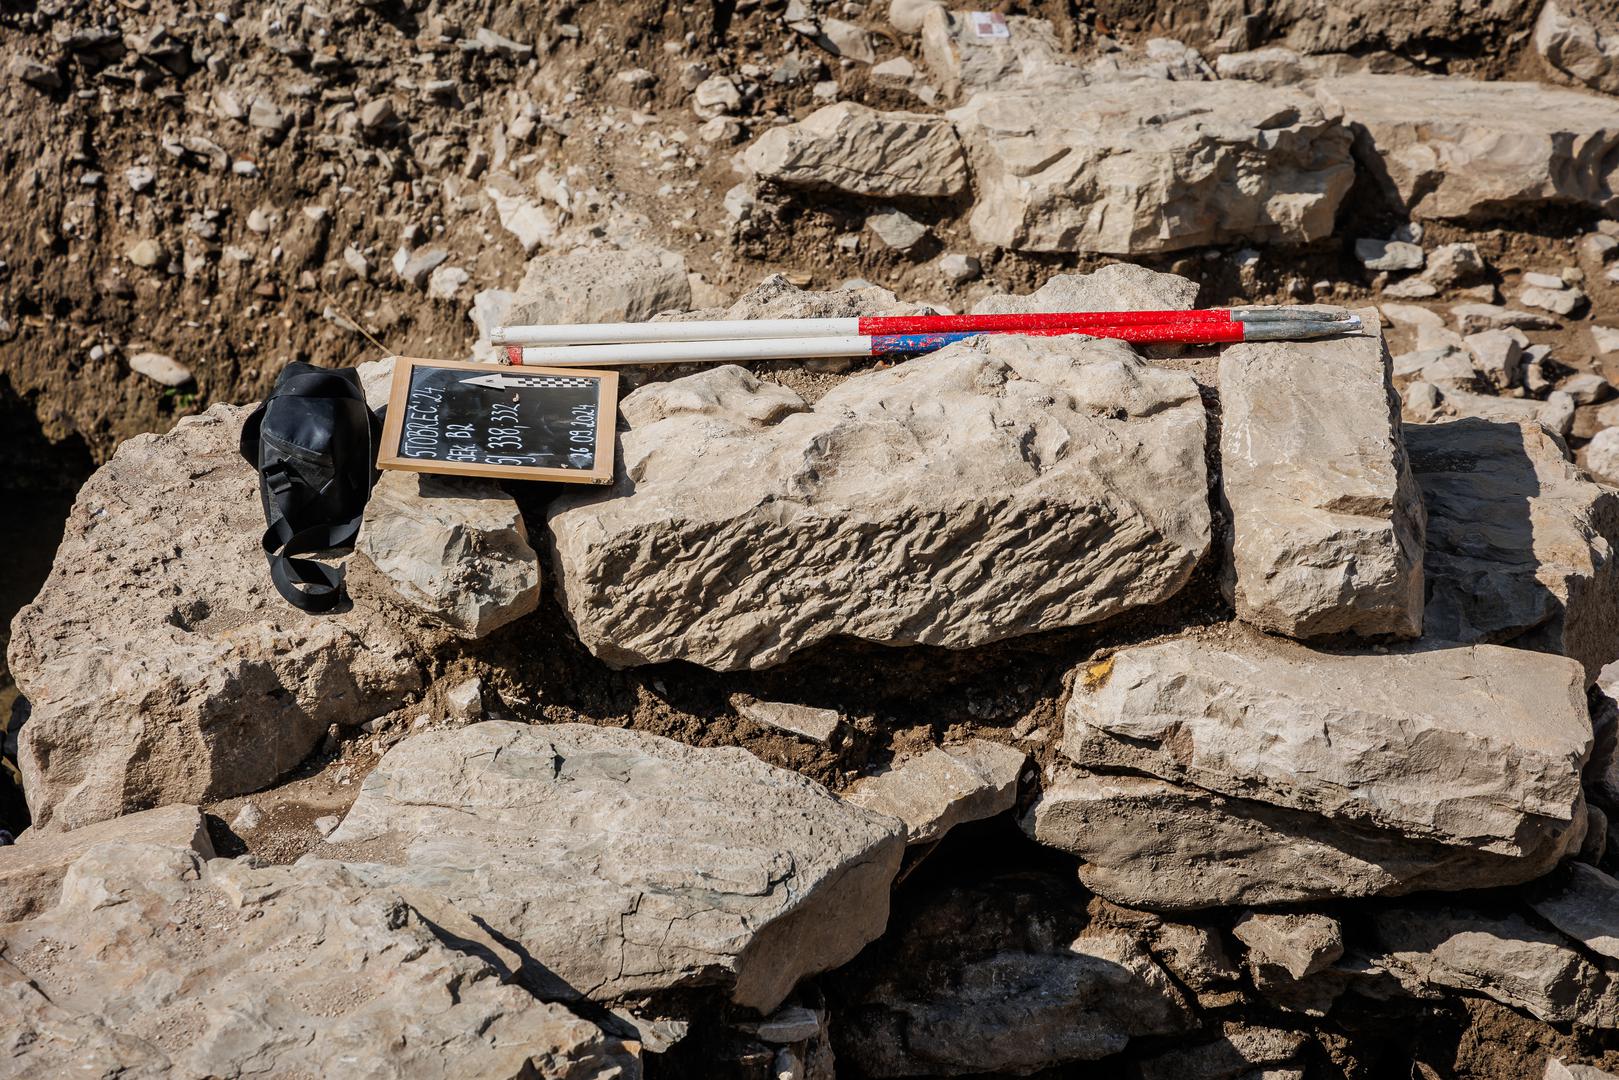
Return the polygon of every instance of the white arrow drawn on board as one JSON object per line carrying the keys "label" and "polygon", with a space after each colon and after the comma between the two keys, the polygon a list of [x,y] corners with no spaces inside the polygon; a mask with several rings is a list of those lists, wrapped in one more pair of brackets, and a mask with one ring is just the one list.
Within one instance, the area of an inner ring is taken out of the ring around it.
{"label": "white arrow drawn on board", "polygon": [[540,388],[557,386],[557,376],[516,376],[504,374],[492,374],[461,379],[462,384],[467,384],[498,389],[515,388]]}

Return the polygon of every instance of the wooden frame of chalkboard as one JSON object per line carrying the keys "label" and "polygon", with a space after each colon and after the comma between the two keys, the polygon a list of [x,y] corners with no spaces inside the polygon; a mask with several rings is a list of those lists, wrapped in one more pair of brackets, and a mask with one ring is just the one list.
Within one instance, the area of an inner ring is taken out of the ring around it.
{"label": "wooden frame of chalkboard", "polygon": [[607,484],[613,481],[618,372],[610,370],[570,368],[563,369],[396,357],[377,466],[384,469],[511,479]]}

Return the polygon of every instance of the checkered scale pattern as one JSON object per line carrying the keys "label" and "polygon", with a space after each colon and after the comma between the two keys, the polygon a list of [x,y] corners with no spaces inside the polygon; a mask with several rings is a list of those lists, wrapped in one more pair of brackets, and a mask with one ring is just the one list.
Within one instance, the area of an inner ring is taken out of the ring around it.
{"label": "checkered scale pattern", "polygon": [[539,376],[520,376],[514,377],[508,376],[509,380],[514,382],[521,381],[521,385],[530,388],[592,388],[598,383],[598,379],[591,377]]}

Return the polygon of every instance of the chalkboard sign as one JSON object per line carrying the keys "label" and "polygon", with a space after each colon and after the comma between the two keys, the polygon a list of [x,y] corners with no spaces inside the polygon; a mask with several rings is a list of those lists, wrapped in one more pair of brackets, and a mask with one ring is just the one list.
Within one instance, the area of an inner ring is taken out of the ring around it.
{"label": "chalkboard sign", "polygon": [[396,358],[378,462],[379,468],[459,475],[604,484],[612,482],[617,379],[614,371],[511,366],[402,358]]}

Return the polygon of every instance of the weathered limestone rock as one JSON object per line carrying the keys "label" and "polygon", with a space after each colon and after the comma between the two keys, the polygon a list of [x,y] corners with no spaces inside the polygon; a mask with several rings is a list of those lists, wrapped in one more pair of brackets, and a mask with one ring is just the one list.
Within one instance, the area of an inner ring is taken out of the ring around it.
{"label": "weathered limestone rock", "polygon": [[1191,377],[1148,366],[1121,343],[1088,339],[982,337],[837,385],[810,408],[791,391],[730,366],[639,389],[623,401],[620,476],[612,489],[559,499],[549,513],[554,563],[569,616],[587,648],[615,667],[682,659],[720,670],[766,667],[815,642],[840,634],[883,643],[967,647],[1044,629],[1081,625],[1170,598],[1181,588],[1210,543],[1203,447],[1204,411]]}
{"label": "weathered limestone rock", "polygon": [[36,828],[72,829],[141,809],[245,793],[267,785],[296,766],[320,742],[330,724],[356,725],[399,706],[422,684],[415,646],[360,589],[351,609],[314,617],[287,605],[274,590],[259,543],[264,527],[254,471],[238,456],[237,444],[246,409],[218,405],[165,433],[127,440],[79,493],[48,581],[14,622],[8,663],[33,711],[20,737],[19,760]]}
{"label": "weathered limestone rock", "polygon": [[978,197],[969,224],[979,242],[1024,251],[1142,254],[1233,242],[1300,243],[1330,235],[1338,205],[1353,181],[1349,134],[1304,93],[1247,82],[1180,83],[1149,80],[1057,90],[985,91],[951,113],[972,161]]}
{"label": "weathered limestone rock", "polygon": [[1544,402],[1530,398],[1512,398],[1471,392],[1454,387],[1435,388],[1435,415],[1418,415],[1407,401],[1403,416],[1413,424],[1430,423],[1441,418],[1456,418],[1480,420],[1509,424],[1533,423],[1542,425],[1560,435],[1566,435],[1571,430],[1575,414],[1575,403],[1569,395],[1560,391],[1553,391]]}
{"label": "weathered limestone rock", "polygon": [[691,304],[691,291],[683,256],[651,248],[619,249],[579,249],[565,254],[542,255],[530,260],[507,317],[512,324],[643,321],[664,310],[686,310]]}
{"label": "weathered limestone rock", "polygon": [[486,959],[443,943],[435,925],[398,894],[365,889],[339,868],[249,867],[226,859],[205,863],[188,848],[150,844],[100,844],[69,870],[58,906],[34,919],[0,927],[0,1029],[6,1032],[5,1076],[117,1075],[156,1078],[333,1075],[361,1062],[369,1074],[412,1077],[523,1076],[560,1080],[640,1076],[638,1047],[608,1035],[559,1004],[539,1001]]}
{"label": "weathered limestone rock", "polygon": [[1073,911],[1073,882],[1021,874],[929,894],[896,913],[891,931],[852,965],[828,980],[844,1007],[833,1032],[838,1056],[871,1077],[931,1076],[988,1073],[1023,1075],[1064,1063],[1095,1060],[1123,1051],[1132,1038],[1185,1033],[1195,1025],[1183,996],[1140,940],[1127,932],[1084,927],[1084,913]]}
{"label": "weathered limestone rock", "polygon": [[964,97],[983,89],[1072,85],[1084,76],[1067,63],[1049,20],[1017,16],[1006,17],[1008,37],[980,36],[968,13],[953,13],[941,4],[928,9],[921,19],[923,61],[947,98]]}
{"label": "weathered limestone rock", "polygon": [[1220,642],[1185,639],[1123,650],[1084,673],[1067,706],[1063,751],[1082,768],[1127,768],[1229,796],[1271,803],[1417,838],[1523,859],[1566,845],[1574,819],[1584,820],[1578,774],[1593,740],[1581,672],[1572,661],[1490,646],[1430,647],[1395,653],[1348,655],[1318,652],[1288,642],[1245,634]]}
{"label": "weathered limestone rock", "polygon": [[817,111],[802,121],[770,129],[742,153],[746,168],[762,179],[784,186],[890,198],[954,196],[966,190],[968,183],[967,163],[951,124],[933,115],[899,112],[880,112],[852,102],[840,102]]}
{"label": "weathered limestone rock", "polygon": [[394,471],[383,473],[368,503],[357,547],[377,568],[405,603],[471,638],[479,638],[536,609],[542,584],[538,557],[529,544],[526,528],[515,500],[492,481]]}
{"label": "weathered limestone rock", "polygon": [[1336,919],[1321,913],[1285,913],[1245,912],[1232,927],[1232,934],[1248,948],[1247,961],[1256,966],[1272,966],[1281,968],[1296,981],[1325,969],[1344,954],[1344,942],[1342,928]]}
{"label": "weathered limestone rock", "polygon": [[1592,1066],[1581,1064],[1565,1064],[1558,1059],[1549,1057],[1546,1062],[1545,1070],[1540,1080],[1614,1080],[1615,1074]]}
{"label": "weathered limestone rock", "polygon": [[786,731],[822,745],[829,744],[842,725],[842,715],[835,709],[819,708],[792,703],[761,700],[744,695],[737,695],[733,700],[733,706],[740,715],[756,723],[779,730]]}
{"label": "weathered limestone rock", "polygon": [[1609,94],[1619,93],[1619,22],[1611,5],[1578,0],[1548,0],[1541,9],[1534,31],[1533,42],[1535,49],[1550,68],[1567,78]]}
{"label": "weathered limestone rock", "polygon": [[1319,815],[1211,793],[1149,777],[1092,774],[1061,767],[1047,774],[1042,796],[1022,824],[1035,840],[1081,857],[1080,878],[1087,888],[1117,903],[1151,910],[1176,911],[1246,904],[1267,905],[1500,884],[1531,879],[1549,871],[1564,854],[1556,849],[1527,862],[1345,825],[1326,826]]}
{"label": "weathered limestone rock", "polygon": [[1080,674],[1068,706],[1064,752],[1086,771],[1128,769],[1151,777],[1089,775],[1058,770],[1024,826],[1037,840],[1082,856],[1081,878],[1093,891],[1124,905],[1174,909],[1242,903],[1265,905],[1314,899],[1491,886],[1535,878],[1580,844],[1586,819],[1578,775],[1592,740],[1581,671],[1571,660],[1492,646],[1420,648],[1394,654],[1336,655],[1238,630],[1222,641],[1185,639],[1123,650]]}
{"label": "weathered limestone rock", "polygon": [[1304,1075],[1302,1068],[1286,1069],[1287,1065],[1299,1065],[1298,1058],[1308,1039],[1302,1034],[1277,1028],[1248,1026],[1227,1021],[1215,1041],[1186,1046],[1177,1046],[1143,1060],[1138,1067],[1141,1080],[1286,1080]]}
{"label": "weathered limestone rock", "polygon": [[1500,43],[1512,32],[1527,27],[1534,14],[1536,0],[1486,0],[1482,3],[1422,0],[1340,0],[1328,7],[1312,0],[1274,0],[1258,8],[1241,0],[1201,0],[1161,5],[1155,10],[1160,18],[1172,8],[1178,35],[1190,42],[1229,48],[1252,48],[1263,42],[1273,42],[1307,54],[1359,53],[1357,57],[1325,56],[1321,61],[1392,61],[1386,52],[1416,50],[1437,42],[1453,42],[1456,48],[1479,47],[1480,42]]}
{"label": "weathered limestone rock", "polygon": [[678,987],[725,986],[737,1003],[764,1011],[774,1009],[800,979],[848,960],[885,928],[890,887],[903,847],[901,823],[844,803],[807,778],[765,764],[742,749],[699,750],[643,733],[573,724],[541,726],[488,722],[457,730],[416,735],[390,750],[364,782],[359,798],[329,842],[355,874],[374,886],[431,892],[534,958],[542,995],[606,1000]]}
{"label": "weathered limestone rock", "polygon": [[930,749],[886,771],[857,781],[845,795],[846,801],[905,822],[908,845],[935,842],[956,825],[993,816],[1012,809],[1016,803],[1019,777],[1028,755],[1009,746],[984,739],[974,739],[962,745]]}
{"label": "weathered limestone rock", "polygon": [[1569,862],[1561,881],[1551,885],[1546,893],[1526,898],[1530,907],[1564,934],[1602,956],[1619,959],[1619,881],[1593,866],[1578,862]]}
{"label": "weathered limestone rock", "polygon": [[[1233,526],[1231,588],[1238,617],[1261,628],[1299,638],[1338,635],[1415,637],[1422,632],[1424,508],[1400,438],[1399,400],[1391,386],[1388,353],[1380,333],[1372,332],[1323,341],[1248,343],[1227,348],[1220,359],[1222,492]],[[1375,310],[1361,313],[1368,329],[1379,325]]]}
{"label": "weathered limestone rock", "polygon": [[154,843],[189,847],[206,860],[215,857],[199,808],[193,805],[174,805],[132,814],[87,826],[68,835],[25,830],[11,846],[0,847],[0,924],[27,919],[55,906],[59,896],[61,883],[69,867],[94,845],[110,842],[125,845]]}
{"label": "weathered limestone rock", "polygon": [[1194,308],[1199,290],[1197,283],[1177,275],[1159,272],[1131,263],[1111,263],[1087,274],[1065,274],[1053,276],[1034,292],[1026,295],[992,294],[978,301],[972,309],[972,314],[1054,313],[1080,311],[1180,310]]}
{"label": "weathered limestone rock", "polygon": [[1449,423],[1407,426],[1404,434],[1428,513],[1426,572],[1429,593],[1425,614],[1426,633],[1439,641],[1507,643],[1569,656],[1583,664],[1587,682],[1594,681],[1603,665],[1619,657],[1619,492],[1591,482],[1567,458],[1562,443],[1539,424],[1461,420]]}
{"label": "weathered limestone rock", "polygon": [[1453,77],[1359,75],[1322,80],[1316,94],[1356,131],[1356,153],[1398,208],[1418,219],[1486,220],[1554,205],[1569,205],[1604,210],[1615,207],[1614,172],[1619,169],[1619,103],[1579,92],[1549,88],[1536,83],[1482,82]]}
{"label": "weathered limestone rock", "polygon": [[1619,1024],[1619,999],[1610,977],[1581,956],[1565,938],[1534,925],[1515,912],[1481,911],[1458,907],[1424,907],[1397,906],[1373,913],[1373,960],[1413,993],[1440,987],[1477,993],[1551,1023],[1576,1023],[1587,1027],[1610,1028]]}

